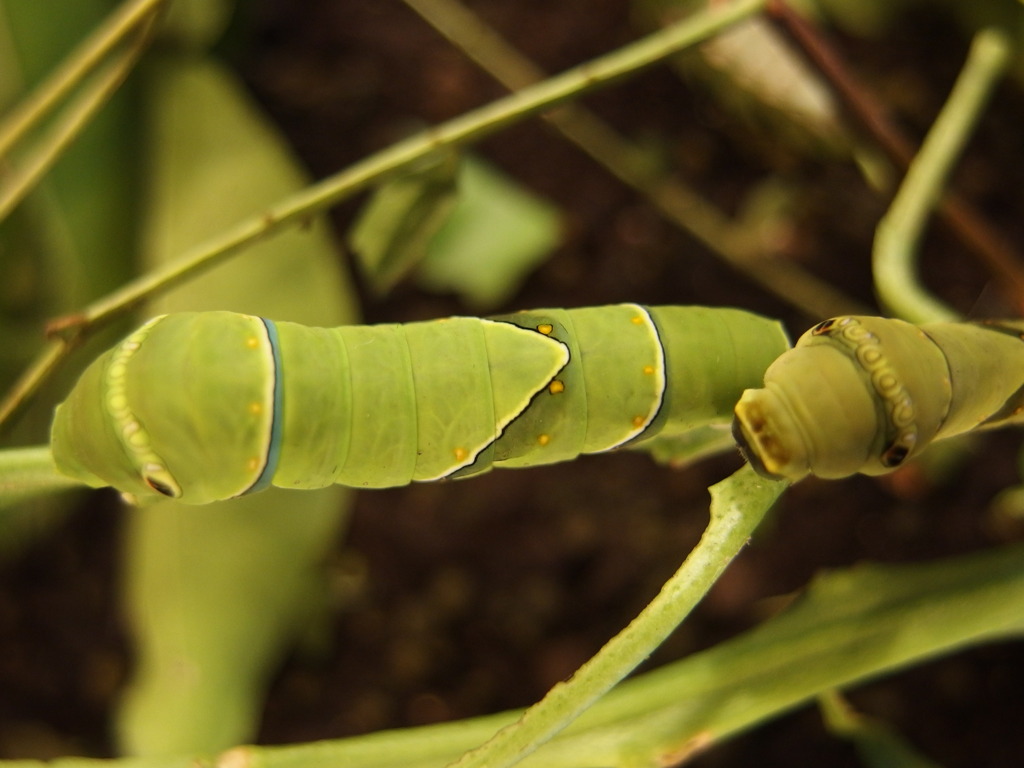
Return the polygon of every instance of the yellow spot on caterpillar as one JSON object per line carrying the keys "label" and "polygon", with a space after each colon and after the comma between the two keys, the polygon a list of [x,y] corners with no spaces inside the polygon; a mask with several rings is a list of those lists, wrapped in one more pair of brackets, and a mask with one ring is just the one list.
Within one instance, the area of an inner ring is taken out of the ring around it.
{"label": "yellow spot on caterpillar", "polygon": [[636,325],[640,325],[644,323],[644,318],[639,315],[635,315],[631,318],[630,322]]}
{"label": "yellow spot on caterpillar", "polygon": [[633,417],[632,422],[634,428],[639,428],[644,426],[646,422],[646,416],[638,415]]}
{"label": "yellow spot on caterpillar", "polygon": [[247,409],[250,415],[257,416],[263,412],[263,404],[257,401],[254,401],[249,404]]}
{"label": "yellow spot on caterpillar", "polygon": [[261,467],[261,461],[259,457],[252,457],[247,460],[246,465],[247,471],[254,472]]}
{"label": "yellow spot on caterpillar", "polygon": [[465,448],[461,447],[456,447],[453,451],[454,456],[457,462],[462,462],[467,458],[469,454]]}
{"label": "yellow spot on caterpillar", "polygon": [[653,375],[656,369],[653,365],[645,365],[642,372],[646,375]]}
{"label": "yellow spot on caterpillar", "polygon": [[255,336],[248,336],[245,342],[245,346],[249,349],[259,349],[260,345],[260,340]]}
{"label": "yellow spot on caterpillar", "polygon": [[565,391],[565,386],[563,382],[556,379],[552,380],[548,387],[549,394],[559,394]]}
{"label": "yellow spot on caterpillar", "polygon": [[536,330],[540,333],[544,335],[551,335],[554,329],[552,324],[545,323],[538,325]]}
{"label": "yellow spot on caterpillar", "polygon": [[148,448],[150,444],[148,434],[141,430],[141,426],[136,421],[132,421],[125,426],[122,432],[125,441],[135,448],[141,449]]}
{"label": "yellow spot on caterpillar", "polygon": [[551,439],[550,435],[546,434],[542,434],[538,436],[537,441],[538,445],[542,447],[546,446],[550,443]]}

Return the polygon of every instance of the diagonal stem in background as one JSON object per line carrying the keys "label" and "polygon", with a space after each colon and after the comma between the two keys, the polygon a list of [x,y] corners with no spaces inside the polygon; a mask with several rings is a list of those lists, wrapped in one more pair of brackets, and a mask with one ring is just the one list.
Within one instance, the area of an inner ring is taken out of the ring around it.
{"label": "diagonal stem in background", "polygon": [[13,109],[8,113],[0,124],[0,158],[4,155],[34,127],[87,76],[139,25],[151,22],[167,0],[134,0],[125,3],[113,13],[87,38],[38,86]]}
{"label": "diagonal stem in background", "polygon": [[[151,41],[156,25],[156,17],[152,14],[141,21],[134,38],[120,55],[93,74],[93,81],[84,86],[82,92],[68,105],[58,121],[23,160],[6,173],[0,188],[0,221],[4,220],[10,213],[41,180],[97,113],[120,88]],[[16,129],[8,137],[19,137]]]}
{"label": "diagonal stem in background", "polygon": [[[542,117],[563,136],[621,181],[646,197],[665,218],[692,235],[737,271],[815,319],[839,313],[870,314],[870,310],[791,262],[769,258],[766,247],[735,224],[722,212],[676,177],[652,168],[642,151],[584,107],[572,103],[546,114]],[[547,75],[507,42],[503,37],[457,0],[403,0],[408,5],[490,75],[514,92],[544,80]]]}
{"label": "diagonal stem in background", "polygon": [[[781,0],[768,0],[766,11],[801,49],[837,94],[851,118],[877,143],[896,166],[905,171],[917,153],[913,144],[887,115],[887,111],[866,86],[855,77],[851,69],[816,26]],[[1024,313],[1024,260],[1016,248],[1000,233],[967,201],[953,191],[947,191],[939,202],[937,213],[957,238],[985,263],[991,272],[1002,281],[1002,288],[1017,309]]]}

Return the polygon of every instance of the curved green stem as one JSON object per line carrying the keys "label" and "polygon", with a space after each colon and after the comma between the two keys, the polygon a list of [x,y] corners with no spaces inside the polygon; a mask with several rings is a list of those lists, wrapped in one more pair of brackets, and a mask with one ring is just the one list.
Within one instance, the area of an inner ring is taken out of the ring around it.
{"label": "curved green stem", "polygon": [[788,484],[760,479],[746,464],[731,477],[712,487],[711,520],[700,541],[677,571],[665,584],[659,593],[636,618],[575,673],[570,680],[556,685],[542,700],[526,711],[518,721],[500,731],[485,744],[451,764],[452,768],[502,768],[515,764],[561,731],[640,664],[666,639],[698,603],[745,544],[763,517]]}
{"label": "curved green stem", "polygon": [[956,320],[959,316],[954,310],[930,294],[915,274],[914,258],[927,216],[938,201],[952,166],[970,135],[995,82],[1008,64],[1011,48],[1004,34],[994,29],[986,29],[976,35],[967,61],[942,111],[933,125],[920,151],[910,167],[892,204],[878,226],[873,250],[873,267],[877,295],[882,305],[896,316],[915,323]]}

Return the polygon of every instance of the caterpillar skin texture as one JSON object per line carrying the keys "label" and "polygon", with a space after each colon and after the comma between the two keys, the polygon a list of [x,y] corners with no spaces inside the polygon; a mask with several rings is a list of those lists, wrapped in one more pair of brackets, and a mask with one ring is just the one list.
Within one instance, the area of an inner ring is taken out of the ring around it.
{"label": "caterpillar skin texture", "polygon": [[840,478],[859,473],[874,475],[890,472],[926,448],[933,441],[976,430],[1024,422],[1024,322],[940,323],[917,326],[895,319],[847,316],[825,321],[806,332],[792,349],[778,358],[767,370],[763,388],[745,391],[736,407],[733,428],[735,438],[756,471],[767,477],[796,481],[810,473],[823,478]]}
{"label": "caterpillar skin texture", "polygon": [[53,457],[61,471],[92,486],[111,486],[140,498],[157,494],[199,504],[241,495],[268,486],[315,488],[335,483],[359,487],[384,487],[477,474],[491,469],[553,463],[715,423],[727,423],[740,392],[759,383],[769,363],[789,346],[778,323],[738,310],[624,304],[598,308],[537,310],[488,319],[460,317],[417,323],[321,329],[224,312],[172,314],[153,319],[91,365],[56,412],[52,432]]}

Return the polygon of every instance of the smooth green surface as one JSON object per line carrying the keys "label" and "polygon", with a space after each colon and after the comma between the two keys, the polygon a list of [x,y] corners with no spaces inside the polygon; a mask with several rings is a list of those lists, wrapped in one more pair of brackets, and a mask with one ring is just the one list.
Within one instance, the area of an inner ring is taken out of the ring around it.
{"label": "smooth green surface", "polygon": [[0,472],[0,511],[5,511],[11,506],[20,502],[76,487],[78,483],[59,472],[54,464],[49,446],[37,446],[35,447],[0,451],[0,461],[2,465]]}
{"label": "smooth green surface", "polygon": [[[94,486],[106,482],[142,498],[158,494],[147,486],[146,468],[160,465],[185,504],[202,504],[235,496],[252,485],[268,449],[267,422],[274,386],[283,388],[285,400],[281,465],[273,484],[290,488],[319,488],[330,482],[357,487],[388,487],[486,471],[493,466],[531,466],[609,450],[632,442],[729,421],[733,403],[745,389],[759,385],[769,362],[789,344],[777,322],[738,310],[622,304],[604,307],[522,312],[496,320],[457,318],[400,325],[342,326],[332,331],[279,322],[282,364],[276,384],[267,353],[255,345],[259,320],[236,314],[173,314],[150,326],[116,377],[107,357],[94,363],[56,415],[53,444],[59,465]],[[147,443],[139,454],[124,450],[123,432],[138,422]],[[120,377],[126,381],[124,415],[111,411],[113,386]]]}

